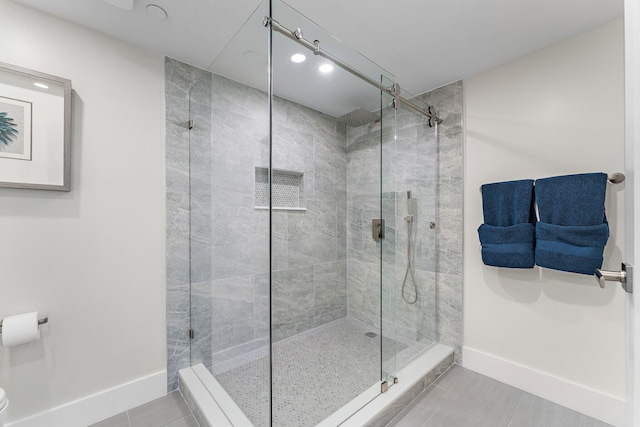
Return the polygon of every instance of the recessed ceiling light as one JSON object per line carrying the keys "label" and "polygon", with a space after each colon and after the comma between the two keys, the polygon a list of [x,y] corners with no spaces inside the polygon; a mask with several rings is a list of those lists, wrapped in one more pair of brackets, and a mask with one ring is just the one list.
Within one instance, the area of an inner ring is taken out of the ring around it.
{"label": "recessed ceiling light", "polygon": [[332,72],[334,68],[333,65],[326,63],[319,67],[319,71],[323,73],[328,73]]}
{"label": "recessed ceiling light", "polygon": [[36,85],[34,86],[41,88],[46,89],[50,88],[48,86],[42,83],[39,83],[37,82],[33,84]]}
{"label": "recessed ceiling light", "polygon": [[306,60],[306,56],[302,54],[297,53],[299,54],[295,54],[291,57],[291,61],[295,63],[300,63]]}
{"label": "recessed ceiling light", "polygon": [[155,19],[160,20],[162,21],[167,19],[168,15],[166,11],[164,9],[157,5],[153,4],[150,4],[146,6],[146,11],[148,15]]}

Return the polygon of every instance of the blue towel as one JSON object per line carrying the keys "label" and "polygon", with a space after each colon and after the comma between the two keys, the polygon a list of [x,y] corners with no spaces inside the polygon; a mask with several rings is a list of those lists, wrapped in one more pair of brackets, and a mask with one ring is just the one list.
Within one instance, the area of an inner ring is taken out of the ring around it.
{"label": "blue towel", "polygon": [[498,267],[521,268],[532,268],[535,264],[535,252],[534,248],[536,219],[533,198],[533,180],[514,181],[486,184],[482,186],[484,223],[478,229],[479,237],[482,247],[482,257],[484,264]]}
{"label": "blue towel", "polygon": [[535,253],[534,249],[535,233],[535,228],[533,224],[527,223],[504,227],[499,227],[483,224],[478,229],[479,236],[482,246],[482,259],[484,264],[498,267],[521,268],[532,268],[535,264]]}
{"label": "blue towel", "polygon": [[523,223],[535,223],[535,210],[533,200],[534,192],[533,190],[534,180],[520,180],[516,181],[501,182],[482,185],[482,192],[484,223],[490,225],[495,226],[506,227]]}
{"label": "blue towel", "polygon": [[537,265],[547,268],[589,275],[593,275],[595,270],[602,266],[604,249],[609,236],[609,228],[606,218],[604,204],[606,193],[607,175],[603,173],[591,173],[547,178],[536,181],[535,192],[541,222],[536,225],[536,241],[535,260]]}

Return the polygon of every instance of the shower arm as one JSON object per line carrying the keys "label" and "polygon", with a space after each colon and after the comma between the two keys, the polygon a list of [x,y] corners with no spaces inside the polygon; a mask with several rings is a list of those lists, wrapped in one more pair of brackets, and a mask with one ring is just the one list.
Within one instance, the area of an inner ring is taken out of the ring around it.
{"label": "shower arm", "polygon": [[382,91],[392,96],[398,101],[410,108],[428,117],[437,123],[443,122],[436,114],[432,112],[430,106],[428,111],[421,108],[399,94],[400,90],[397,84],[387,87],[372,79],[326,51],[320,48],[320,42],[317,40],[311,42],[303,38],[302,32],[299,28],[294,31],[292,31],[283,26],[273,19],[265,16],[262,24],[266,27],[271,23],[272,28],[278,32],[297,42],[318,55],[330,61],[344,70],[359,78]]}

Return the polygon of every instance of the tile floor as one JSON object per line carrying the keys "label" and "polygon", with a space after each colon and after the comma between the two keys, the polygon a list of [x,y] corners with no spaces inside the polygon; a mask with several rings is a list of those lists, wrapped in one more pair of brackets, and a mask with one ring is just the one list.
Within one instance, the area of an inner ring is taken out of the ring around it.
{"label": "tile floor", "polygon": [[89,427],[199,427],[190,409],[187,405],[180,391],[175,391],[166,396],[140,406],[91,426]]}
{"label": "tile floor", "polygon": [[[387,425],[391,427],[612,427],[607,424],[571,410],[458,366],[454,365],[393,420]],[[96,424],[90,427],[199,427],[181,394],[177,391],[166,396]],[[289,424],[278,427],[302,427],[303,425]]]}
{"label": "tile floor", "polygon": [[396,417],[388,426],[399,427],[570,427],[612,427],[607,424],[479,374],[458,366],[454,365],[427,389]]}

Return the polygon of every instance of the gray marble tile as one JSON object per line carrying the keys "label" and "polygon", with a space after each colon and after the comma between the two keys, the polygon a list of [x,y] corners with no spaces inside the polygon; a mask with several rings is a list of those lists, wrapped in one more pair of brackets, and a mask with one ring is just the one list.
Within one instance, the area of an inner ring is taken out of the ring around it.
{"label": "gray marble tile", "polygon": [[272,164],[274,169],[280,170],[302,172],[305,176],[305,185],[308,195],[311,196],[313,188],[314,146],[314,139],[313,134],[302,128],[292,128],[288,126],[274,125],[273,133],[272,156]]}
{"label": "gray marble tile", "polygon": [[271,310],[273,333],[273,340],[277,341],[311,328],[313,324],[313,316],[315,300],[314,283],[314,271],[313,266],[276,272],[272,272],[272,299]]}
{"label": "gray marble tile", "polygon": [[[373,421],[366,424],[367,427],[374,427],[390,425],[391,423],[398,420],[399,414],[413,402],[415,402],[422,393],[431,386],[432,381],[446,369],[452,362],[452,358],[448,357],[431,371],[426,374],[421,381],[419,381],[395,400],[390,406],[377,415]],[[440,406],[438,405],[431,408],[433,413]]]}
{"label": "gray marble tile", "polygon": [[289,236],[288,231],[289,213],[285,211],[272,211],[271,234],[271,242],[272,270],[284,270],[288,269],[288,240]]}
{"label": "gray marble tile", "polygon": [[193,415],[189,415],[189,416],[183,419],[170,424],[169,427],[200,427],[199,423],[197,422],[195,417]]}
{"label": "gray marble tile", "polygon": [[190,326],[194,333],[194,337],[191,341],[191,364],[203,363],[206,366],[211,366],[211,359],[212,317],[211,294],[211,282],[202,282],[191,284],[191,307]]}
{"label": "gray marble tile", "polygon": [[409,405],[388,424],[388,426],[401,427],[408,427],[423,426],[441,405],[450,397],[451,393],[437,386],[432,386],[425,390]]}
{"label": "gray marble tile", "polygon": [[216,280],[212,283],[211,296],[211,306],[212,352],[214,353],[249,342],[253,341],[255,335],[254,314],[255,294],[254,279],[252,275],[248,275]]}
{"label": "gray marble tile", "polygon": [[269,278],[269,274],[261,274],[253,276],[255,297],[254,316],[255,321],[254,326],[254,335],[256,340],[268,340],[270,333],[270,327],[271,309],[269,299],[270,293]]}
{"label": "gray marble tile", "polygon": [[216,202],[214,208],[214,246],[213,250],[215,278],[221,278],[246,275],[267,272],[269,268],[269,218],[268,211],[254,209],[253,195],[246,195],[217,189],[213,197],[219,198],[220,202]]}
{"label": "gray marble tile", "polygon": [[317,326],[337,319],[341,312],[345,312],[347,307],[347,261],[337,261],[323,264],[318,264],[314,266],[314,278],[315,302],[314,315],[321,320],[316,320]]}
{"label": "gray marble tile", "polygon": [[347,183],[347,166],[346,153],[340,150],[336,150],[335,145],[322,144],[317,136],[314,143],[313,162],[314,184],[314,198],[318,200],[324,200],[333,201],[346,199]]}
{"label": "gray marble tile", "polygon": [[431,419],[438,424],[453,427],[467,427],[471,422],[475,426],[485,426],[490,427],[507,426],[524,392],[471,371],[463,381],[461,386],[450,398],[446,400],[434,414]]}
{"label": "gray marble tile", "polygon": [[373,264],[355,260],[350,260],[348,268],[348,299],[349,315],[367,324],[378,328],[380,324],[380,304],[379,297],[380,275],[380,269],[379,264]]}
{"label": "gray marble tile", "polygon": [[131,427],[161,427],[168,426],[191,415],[191,411],[179,391],[175,391],[163,397],[128,411]]}
{"label": "gray marble tile", "polygon": [[457,364],[454,364],[435,381],[435,385],[441,388],[451,392],[455,392],[459,390],[462,384],[469,374],[471,372]]}
{"label": "gray marble tile", "polygon": [[336,243],[337,233],[337,205],[333,202],[309,201],[306,212],[293,212],[289,213],[288,234],[288,268],[295,268],[333,261],[337,261],[337,247]]}
{"label": "gray marble tile", "polygon": [[165,82],[175,85],[181,92],[182,97],[187,98],[190,89],[202,76],[204,74],[204,70],[192,66],[171,58],[165,56]]}
{"label": "gray marble tile", "polygon": [[528,393],[524,393],[512,418],[509,426],[514,427],[535,427],[539,426],[552,427],[564,427],[568,426],[575,427],[593,427],[596,420],[590,417],[549,401],[532,395]]}
{"label": "gray marble tile", "polygon": [[101,422],[92,425],[89,427],[130,427],[129,419],[126,412],[121,414],[111,417]]}
{"label": "gray marble tile", "polygon": [[461,350],[463,333],[462,294],[462,276],[439,273],[437,275],[437,316],[436,321],[438,325],[438,341],[444,344],[454,347],[456,354],[456,362],[461,363]]}

